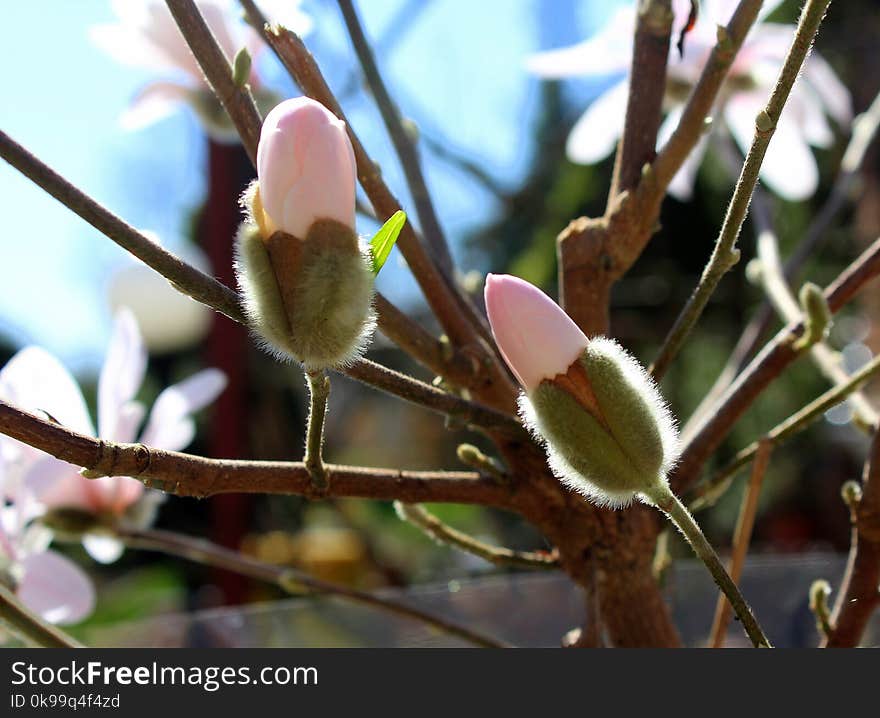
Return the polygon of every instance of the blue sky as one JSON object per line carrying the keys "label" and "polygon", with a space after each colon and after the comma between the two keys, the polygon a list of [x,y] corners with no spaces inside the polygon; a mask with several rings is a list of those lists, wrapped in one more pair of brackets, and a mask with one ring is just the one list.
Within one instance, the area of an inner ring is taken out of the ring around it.
{"label": "blue sky", "polygon": [[[88,27],[114,20],[107,0],[33,0],[5,5],[0,37],[7,61],[0,107],[0,127],[54,168],[133,225],[155,231],[172,250],[186,241],[183,231],[186,214],[199,204],[204,190],[205,141],[195,120],[184,110],[141,131],[125,132],[117,120],[135,92],[154,76],[116,63],[89,42]],[[549,0],[389,0],[358,3],[369,36],[378,40],[383,72],[404,113],[433,136],[440,137],[484,166],[502,185],[517,186],[534,152],[527,132],[538,94],[536,81],[522,71],[522,61],[531,51],[573,43],[589,35],[614,3]],[[92,372],[100,362],[109,331],[110,313],[106,298],[107,277],[126,260],[125,253],[5,164],[0,167],[0,189],[5,225],[0,241],[0,335],[17,345],[39,342],[76,370]],[[496,210],[492,196],[465,175],[425,153],[426,172],[443,224],[454,244],[469,229],[488,220]],[[350,84],[355,63],[335,1],[307,0],[303,6],[314,17],[316,28],[307,40],[335,89]],[[371,99],[362,92],[342,98],[349,118],[397,194],[408,204],[402,177]],[[391,261],[380,277],[380,289],[404,306],[418,300],[417,291],[400,263]],[[269,84],[284,93],[296,92],[270,57],[263,66]],[[586,102],[596,90],[573,81],[568,90]],[[24,28],[40,19],[39,43]],[[389,26],[405,28],[389,44]]]}

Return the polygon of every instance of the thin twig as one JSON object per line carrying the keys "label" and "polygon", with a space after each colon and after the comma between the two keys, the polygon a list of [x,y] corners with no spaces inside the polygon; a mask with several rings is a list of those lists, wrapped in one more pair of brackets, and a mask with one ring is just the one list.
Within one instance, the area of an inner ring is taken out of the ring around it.
{"label": "thin twig", "polygon": [[327,473],[324,465],[323,458],[324,426],[330,390],[330,380],[323,371],[307,371],[306,375],[310,398],[310,408],[307,421],[305,452],[303,462],[317,490],[324,490],[327,486]]}
{"label": "thin twig", "polygon": [[422,233],[435,259],[446,274],[451,275],[453,271],[453,263],[449,248],[426,183],[416,145],[411,135],[404,126],[400,113],[385,84],[354,6],[351,0],[338,0],[345,24],[371,94],[375,100],[404,172],[417,213]]}
{"label": "thin twig", "polygon": [[393,614],[407,617],[481,647],[492,648],[510,647],[503,642],[453,622],[390,598],[382,597],[346,586],[316,578],[296,569],[268,564],[203,540],[167,531],[114,526],[113,534],[129,547],[155,551],[201,564],[219,568],[272,584],[291,594],[301,594],[303,589],[336,596],[351,601],[367,605]]}
{"label": "thin twig", "polygon": [[763,442],[778,446],[815,423],[830,409],[842,401],[880,371],[880,356],[877,356],[852,375],[848,381],[829,390],[780,423],[767,433],[766,438],[754,442],[736,454],[734,458],[710,479],[697,486],[694,492],[695,500],[691,505],[692,510],[700,510],[714,503],[728,485],[730,481],[758,452]]}
{"label": "thin twig", "polygon": [[[168,280],[177,290],[242,324],[247,323],[237,294],[230,288],[185,262],[135,229],[84,193],[0,130],[0,156],[24,175],[128,252],[137,257]],[[486,417],[492,427],[503,426],[513,430],[518,423],[511,416],[435,389],[405,375],[394,372],[365,359],[339,371],[365,383],[416,403],[423,403],[436,410],[451,409],[454,414],[476,424]],[[464,386],[479,384],[473,360],[460,352],[451,351],[449,363],[441,365],[444,350],[439,341],[434,340],[398,310],[387,311],[392,305],[382,300],[378,308],[387,310],[379,317],[386,334],[397,337],[406,334],[409,339],[400,342],[401,347],[418,353],[429,366],[439,369],[450,369],[451,381],[461,381]],[[472,414],[467,406],[475,410]]]}
{"label": "thin twig", "polygon": [[756,648],[772,646],[754,616],[750,607],[735,582],[728,574],[716,553],[689,511],[666,485],[656,487],[654,491],[648,494],[648,498],[675,524],[685,537],[699,559],[704,563],[722,592],[728,599],[747,634]]}
{"label": "thin twig", "polygon": [[861,498],[855,508],[849,557],[846,572],[832,613],[830,631],[822,645],[828,647],[854,647],[859,645],[870,618],[880,604],[880,431],[874,435],[863,475]]}
{"label": "thin twig", "polygon": [[60,629],[45,621],[28,610],[18,599],[13,592],[0,581],[0,621],[14,633],[25,641],[44,648],[82,648],[79,643]]}
{"label": "thin twig", "polygon": [[554,569],[559,567],[558,557],[550,552],[530,552],[518,551],[504,547],[493,546],[477,539],[444,523],[436,516],[420,505],[408,504],[399,501],[394,503],[398,515],[437,541],[478,557],[497,566],[507,566],[532,569]]}
{"label": "thin twig", "polygon": [[[754,460],[751,476],[744,494],[734,534],[732,554],[728,571],[732,580],[738,584],[740,580],[751,538],[757,511],[758,500],[773,446],[770,441],[760,442],[759,449]],[[713,648],[719,648],[723,646],[731,616],[731,605],[724,595],[720,593],[717,604],[709,644]]]}
{"label": "thin twig", "polygon": [[802,65],[814,40],[830,0],[808,0],[803,9],[795,35],[773,91],[764,109],[756,119],[755,134],[747,155],[712,254],[696,288],[668,334],[650,370],[655,379],[660,380],[666,372],[698,320],[721,279],[739,260],[739,250],[734,246],[745,218],[767,148],[776,128],[777,123]]}
{"label": "thin twig", "polygon": [[244,148],[253,163],[256,163],[256,151],[260,135],[262,120],[247,84],[240,86],[233,80],[233,67],[205,21],[195,2],[191,0],[165,0],[168,8],[215,94],[237,129]]}
{"label": "thin twig", "polygon": [[0,400],[0,432],[48,453],[71,464],[88,469],[95,476],[129,476],[143,482],[146,486],[177,495],[202,498],[223,493],[250,493],[300,495],[312,498],[343,496],[389,500],[397,499],[411,503],[449,502],[509,506],[514,496],[511,488],[474,472],[411,471],[326,464],[328,487],[320,491],[315,488],[305,466],[298,462],[251,461],[207,458],[148,447],[142,444],[122,444],[99,439],[72,431],[58,424],[29,413]]}
{"label": "thin twig", "polygon": [[[670,478],[676,491],[683,492],[696,481],[704,464],[727,435],[737,420],[784,370],[804,352],[794,349],[794,341],[804,332],[802,323],[791,323],[782,329],[745,368],[711,408],[686,425],[682,433],[683,447],[679,461]],[[824,290],[831,313],[839,312],[866,284],[880,273],[880,239],[877,239]]]}

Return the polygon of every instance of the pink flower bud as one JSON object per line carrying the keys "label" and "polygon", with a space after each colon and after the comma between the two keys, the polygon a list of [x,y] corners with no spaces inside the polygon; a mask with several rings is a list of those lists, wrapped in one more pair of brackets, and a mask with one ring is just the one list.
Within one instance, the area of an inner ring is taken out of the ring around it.
{"label": "pink flower bud", "polygon": [[539,289],[524,280],[508,275],[488,274],[485,288],[485,301],[489,320],[495,340],[505,360],[526,391],[531,392],[544,380],[566,372],[588,345],[588,338],[560,307]]}
{"label": "pink flower bud", "polygon": [[306,238],[309,229],[316,220],[334,220],[355,229],[356,164],[352,147],[346,133],[345,124],[317,101],[304,97],[283,101],[267,115],[263,125],[257,155],[259,186],[259,203],[255,203],[256,220],[265,237],[279,230],[302,239]]}

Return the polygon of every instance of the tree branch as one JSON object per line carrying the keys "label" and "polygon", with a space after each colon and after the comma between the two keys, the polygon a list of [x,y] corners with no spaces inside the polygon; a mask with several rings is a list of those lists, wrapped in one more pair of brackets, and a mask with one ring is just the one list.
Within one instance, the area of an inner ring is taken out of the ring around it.
{"label": "tree branch", "polygon": [[21,603],[13,592],[0,581],[0,621],[8,627],[12,632],[26,641],[40,647],[49,648],[81,648],[82,646],[71,637],[62,631],[31,612]]}
{"label": "tree branch", "polygon": [[492,546],[446,524],[433,514],[420,505],[403,503],[398,501],[395,505],[398,515],[436,541],[458,549],[466,553],[474,555],[497,566],[533,569],[554,569],[559,567],[558,557],[550,552],[531,552],[517,551],[504,547]]}
{"label": "tree branch", "polygon": [[[802,322],[788,324],[776,336],[750,363],[720,397],[716,403],[686,425],[683,431],[683,448],[680,461],[670,478],[676,491],[684,491],[695,482],[703,465],[727,435],[733,425],[770,383],[776,378],[802,353],[793,348],[793,342],[803,331]],[[877,239],[824,290],[831,312],[836,313],[852,299],[865,284],[880,273],[880,239]]]}
{"label": "tree branch", "polygon": [[624,129],[617,152],[608,203],[621,192],[634,188],[641,179],[642,168],[654,160],[657,135],[661,120],[663,99],[666,91],[666,74],[673,18],[671,0],[639,0],[630,71],[629,91]]}
{"label": "tree branch", "polygon": [[509,646],[503,642],[396,600],[376,595],[314,577],[293,568],[268,564],[203,540],[161,530],[118,526],[113,528],[114,536],[130,547],[159,552],[179,558],[229,571],[277,586],[287,592],[295,595],[305,590],[332,595],[394,614],[407,617],[484,648],[504,648]]}
{"label": "tree branch", "polygon": [[448,244],[436,213],[423,173],[415,142],[404,126],[399,112],[385,84],[353,4],[350,0],[337,0],[354,49],[364,73],[370,92],[375,100],[404,172],[417,212],[422,233],[436,261],[445,273],[451,277],[453,270],[453,263]]}
{"label": "tree branch", "polygon": [[846,571],[831,618],[831,629],[824,642],[824,647],[854,647],[858,646],[870,618],[880,604],[880,431],[874,436],[865,466],[862,483],[862,496],[855,510],[849,558]]}
{"label": "tree branch", "polygon": [[660,380],[683,345],[722,278],[738,262],[740,254],[735,244],[744,221],[765,155],[779,118],[816,35],[830,0],[808,0],[803,9],[793,42],[788,52],[775,87],[763,111],[757,115],[755,134],[745,160],[713,252],[697,286],[666,338],[650,370],[656,380]]}
{"label": "tree branch", "polygon": [[262,125],[262,120],[247,85],[240,86],[234,82],[231,65],[193,0],[166,0],[166,4],[216,96],[235,125],[246,151],[252,162],[256,164],[256,152]]}
{"label": "tree branch", "polygon": [[690,507],[694,510],[703,509],[715,502],[741,468],[754,458],[764,442],[777,447],[794,435],[804,430],[816,422],[830,409],[842,401],[880,371],[880,356],[877,356],[852,375],[848,381],[829,390],[786,419],[768,432],[765,438],[754,442],[742,450],[722,469],[709,480],[698,486],[695,492],[696,500]]}

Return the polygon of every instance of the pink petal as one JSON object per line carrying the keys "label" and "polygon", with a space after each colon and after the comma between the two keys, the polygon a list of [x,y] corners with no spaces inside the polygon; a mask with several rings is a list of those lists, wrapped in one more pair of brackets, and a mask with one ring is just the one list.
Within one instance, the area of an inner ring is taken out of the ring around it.
{"label": "pink petal", "polygon": [[486,309],[494,338],[506,362],[527,392],[535,388],[544,380],[565,372],[587,346],[587,337],[559,306],[538,288],[523,280],[509,275],[489,274],[486,279],[485,294]]}
{"label": "pink petal", "polygon": [[95,591],[90,579],[79,567],[65,557],[52,551],[46,551],[26,557],[22,563],[24,571],[22,580],[17,589],[17,595],[24,605],[51,623],[68,624],[81,621],[93,612],[95,603]]}
{"label": "pink petal", "polygon": [[137,324],[131,311],[124,308],[117,312],[109,346],[98,384],[98,432],[102,439],[125,441],[120,435],[124,427],[123,407],[133,401],[142,383],[146,372],[147,356]]}
{"label": "pink petal", "polygon": [[566,146],[567,156],[573,162],[580,164],[593,164],[607,157],[614,149],[623,130],[629,85],[626,80],[607,90],[595,100],[575,124],[568,137]]}
{"label": "pink petal", "polygon": [[144,444],[169,450],[179,450],[185,448],[193,439],[195,432],[195,425],[191,415],[215,400],[226,386],[227,381],[225,375],[217,369],[206,369],[173,386],[167,388],[158,397],[151,412],[148,424],[142,435],[141,440]]}
{"label": "pink petal", "polygon": [[86,434],[93,435],[94,431],[83,396],[77,383],[63,365],[53,356],[40,347],[33,346],[20,350],[0,371],[0,397],[30,412],[46,411],[67,428]]}
{"label": "pink petal", "polygon": [[355,228],[355,199],[356,169],[353,151],[343,123],[321,104],[308,98],[301,97],[281,102],[267,116],[262,127],[257,156],[260,196],[265,213],[274,226],[304,240],[308,230],[316,219],[331,219]]}

